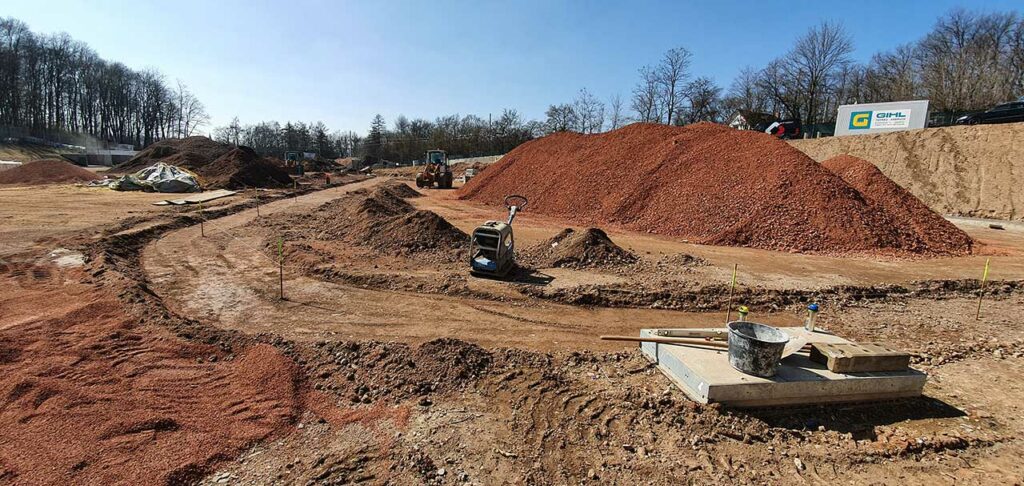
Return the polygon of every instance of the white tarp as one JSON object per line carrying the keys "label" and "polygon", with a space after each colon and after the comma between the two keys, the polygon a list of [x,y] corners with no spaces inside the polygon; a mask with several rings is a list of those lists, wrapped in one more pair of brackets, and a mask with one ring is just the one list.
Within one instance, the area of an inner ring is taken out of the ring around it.
{"label": "white tarp", "polygon": [[200,192],[200,185],[195,176],[189,172],[181,168],[163,163],[158,163],[130,175],[126,175],[113,181],[109,185],[110,189],[125,191],[139,190],[149,192],[173,193]]}

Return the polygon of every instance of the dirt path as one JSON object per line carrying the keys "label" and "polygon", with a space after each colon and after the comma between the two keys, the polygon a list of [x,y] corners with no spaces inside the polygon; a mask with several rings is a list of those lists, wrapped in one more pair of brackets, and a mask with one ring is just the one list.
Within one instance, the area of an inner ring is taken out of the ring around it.
{"label": "dirt path", "polygon": [[[263,237],[247,235],[243,227],[257,216],[254,209],[206,223],[207,237],[202,237],[197,226],[175,231],[146,248],[143,258],[145,269],[154,289],[172,309],[213,322],[221,327],[254,333],[271,332],[299,341],[325,338],[391,340],[417,343],[441,337],[455,337],[487,346],[508,346],[539,350],[624,349],[623,344],[597,341],[598,334],[636,334],[642,327],[700,327],[719,323],[725,316],[642,309],[588,309],[519,299],[507,302],[364,289],[320,281],[299,275],[298,271],[287,271],[284,284],[287,301],[278,300],[278,268],[259,250]],[[380,184],[380,178],[264,205],[260,214],[306,211],[347,192]],[[776,315],[769,322],[786,323],[788,316]]]}

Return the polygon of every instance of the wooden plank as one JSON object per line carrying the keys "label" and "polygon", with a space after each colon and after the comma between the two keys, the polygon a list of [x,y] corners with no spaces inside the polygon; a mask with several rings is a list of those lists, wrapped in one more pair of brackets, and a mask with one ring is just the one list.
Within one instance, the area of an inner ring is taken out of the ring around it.
{"label": "wooden plank", "polygon": [[843,373],[886,371],[896,371],[906,369],[910,362],[910,354],[905,352],[889,348],[881,344],[875,343],[819,343],[812,346],[810,358],[814,362],[826,365],[831,372]]}
{"label": "wooden plank", "polygon": [[194,204],[211,201],[217,199],[230,196],[237,194],[236,191],[221,189],[220,190],[208,191],[178,199],[170,199],[152,203],[155,205],[163,206],[164,205],[179,205]]}

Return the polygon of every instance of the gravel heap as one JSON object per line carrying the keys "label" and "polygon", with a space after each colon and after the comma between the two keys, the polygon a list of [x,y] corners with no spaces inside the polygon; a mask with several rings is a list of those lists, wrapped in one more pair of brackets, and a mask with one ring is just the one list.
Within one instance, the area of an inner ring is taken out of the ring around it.
{"label": "gravel heap", "polygon": [[868,161],[848,155],[841,155],[822,161],[823,165],[861,193],[867,202],[879,212],[887,214],[893,225],[897,228],[901,246],[918,253],[959,254],[967,254],[971,252],[973,241],[968,235],[928,207],[925,203],[884,175],[878,168]]}
{"label": "gravel heap", "polygon": [[570,228],[566,228],[553,237],[525,250],[524,255],[525,259],[533,265],[546,268],[557,267],[579,268],[596,267],[603,267],[632,264],[638,261],[637,256],[615,244],[602,229],[590,228],[580,231],[576,231]]}
{"label": "gravel heap", "polygon": [[701,244],[754,247],[775,250],[838,254],[860,253],[893,254],[945,253],[944,248],[925,249],[901,237],[902,229],[842,178],[784,142],[766,134],[703,123],[682,127],[637,123],[607,133],[591,135],[558,133],[520,145],[458,191],[461,198],[497,205],[510,193],[529,197],[531,212],[562,217],[584,225],[613,225],[631,230],[682,237]]}

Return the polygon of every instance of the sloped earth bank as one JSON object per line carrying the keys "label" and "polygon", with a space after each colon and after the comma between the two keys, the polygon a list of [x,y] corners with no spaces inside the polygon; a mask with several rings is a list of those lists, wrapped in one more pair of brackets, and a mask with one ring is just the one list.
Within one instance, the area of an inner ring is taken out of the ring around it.
{"label": "sloped earth bank", "polygon": [[[34,295],[36,302],[78,302],[105,295],[118,304],[107,311],[134,326],[109,335],[94,314],[80,313],[70,319],[87,333],[138,344],[122,356],[84,355],[114,371],[83,366],[90,376],[103,371],[101,385],[111,386],[126,375],[165,378],[147,387],[128,387],[120,393],[127,399],[150,390],[176,392],[158,411],[173,415],[181,401],[217,401],[218,390],[203,394],[204,378],[179,387],[152,361],[154,345],[182,350],[183,360],[170,362],[176,374],[190,369],[231,371],[258,362],[256,374],[236,373],[242,386],[258,386],[272,397],[290,396],[286,390],[305,390],[295,417],[243,452],[227,440],[209,442],[209,449],[173,441],[196,428],[187,420],[144,422],[144,427],[94,427],[100,431],[83,434],[80,425],[105,422],[84,406],[75,428],[53,427],[46,431],[63,442],[45,444],[58,459],[46,463],[17,435],[11,443],[6,415],[16,408],[6,403],[0,412],[5,443],[0,449],[0,483],[47,482],[176,482],[211,472],[203,482],[456,484],[461,483],[576,483],[588,480],[629,484],[846,482],[863,483],[1010,483],[1021,477],[1021,414],[1022,328],[1011,312],[1022,304],[1018,295],[994,299],[979,322],[953,318],[971,299],[884,301],[844,311],[825,324],[856,337],[884,332],[886,338],[920,353],[922,331],[929,342],[917,362],[933,374],[925,398],[884,404],[738,412],[689,403],[633,350],[613,353],[587,351],[594,328],[575,327],[576,351],[551,353],[477,345],[454,339],[424,342],[395,327],[384,341],[353,341],[346,336],[361,324],[334,322],[331,329],[297,342],[282,337],[264,324],[267,309],[277,308],[293,317],[275,321],[291,327],[334,316],[400,307],[414,295],[311,285],[309,291],[329,300],[280,302],[259,283],[240,304],[248,307],[244,333],[230,330],[231,323],[181,312],[185,304],[209,305],[211,293],[236,293],[239,273],[273,276],[273,267],[243,266],[230,242],[246,236],[213,238],[245,225],[255,212],[240,205],[212,213],[206,238],[199,236],[193,216],[184,215],[159,223],[148,221],[84,247],[88,257],[86,274],[67,274],[59,289],[40,281],[54,277],[48,265],[25,258],[26,266],[5,266],[4,283],[18,282],[18,291],[5,294],[0,315],[0,369],[35,375],[47,352],[24,341],[44,337],[78,342],[77,336],[35,330],[63,311],[17,298]],[[307,211],[344,191],[337,188],[263,206],[264,214]],[[18,407],[37,406],[23,422],[58,420],[62,394],[41,401],[17,395]],[[436,306],[416,306],[416,326],[433,329],[458,312],[444,300]],[[90,446],[91,461],[72,464],[68,473],[60,448],[74,435]],[[211,450],[220,451],[181,477],[164,457],[201,455]],[[544,303],[489,307],[509,315],[537,316]],[[585,318],[584,310],[558,306],[554,313],[562,324]],[[500,339],[536,324],[518,319],[507,332],[493,325],[486,331]],[[290,367],[276,352],[295,363],[295,386],[275,386]],[[165,274],[153,260],[178,260],[179,272]],[[204,422],[215,431],[234,425],[231,413],[226,419]],[[455,328],[441,331],[477,341],[483,336]],[[174,287],[176,277],[209,287]],[[260,248],[249,245],[250,263],[262,258]],[[267,402],[248,399],[238,407],[265,406]],[[127,437],[106,437],[109,430],[129,432]],[[58,292],[83,292],[70,298],[58,298]],[[64,381],[91,383],[79,374]],[[306,282],[289,277],[293,291]],[[190,246],[186,259],[176,245]],[[538,345],[538,337],[520,347]],[[344,304],[347,293],[357,298]]]}
{"label": "sloped earth bank", "polygon": [[912,193],[940,214],[1019,220],[1024,219],[1024,174],[1024,123],[942,127],[881,134],[851,136],[789,141],[793,146],[819,162],[840,155],[850,155],[872,162],[888,177]]}
{"label": "sloped earth bank", "polygon": [[612,225],[634,231],[675,236],[704,244],[832,254],[941,255],[969,253],[970,245],[920,246],[917,237],[898,225],[887,212],[866,202],[857,189],[791,146],[769,135],[704,123],[682,127],[637,123],[603,134],[558,133],[524,143],[458,191],[461,198],[498,206],[507,195],[520,194],[529,198],[528,210],[591,225]]}

